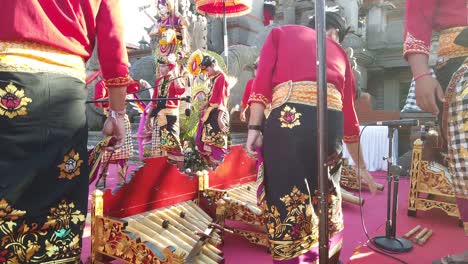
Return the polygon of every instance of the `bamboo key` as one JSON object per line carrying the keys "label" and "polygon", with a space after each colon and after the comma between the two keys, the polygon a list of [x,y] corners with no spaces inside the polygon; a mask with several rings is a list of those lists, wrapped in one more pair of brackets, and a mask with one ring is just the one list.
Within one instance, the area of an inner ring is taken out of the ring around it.
{"label": "bamboo key", "polygon": [[416,226],[404,235],[404,238],[408,238],[410,237],[418,231],[421,227],[422,226],[418,225]]}
{"label": "bamboo key", "polygon": [[[156,217],[150,213],[150,214],[134,216],[128,219],[130,226],[139,231],[139,235],[152,238],[153,239],[149,241],[153,243],[158,243],[161,249],[170,245],[177,246],[187,255],[191,251],[193,246],[197,242],[194,240],[191,241],[183,238],[183,235],[181,236],[180,230],[170,228],[170,223],[165,229],[163,226],[163,220]],[[202,248],[202,254],[198,256],[199,260],[203,263],[220,263],[223,257],[206,248]]]}
{"label": "bamboo key", "polygon": [[[193,240],[180,230],[178,230],[174,225],[173,227],[172,222],[157,217],[153,214],[147,215],[148,219],[144,220],[144,219],[141,220],[142,222],[152,226],[155,229],[161,234],[168,232],[167,236],[170,236],[172,240],[177,241],[181,241],[181,243],[185,243],[190,247],[188,250],[189,253],[198,240]],[[221,262],[222,258],[217,252],[211,251],[207,248],[204,247],[202,251],[204,254],[218,263]],[[161,231],[161,229],[165,230],[167,231]],[[164,222],[167,221],[167,224]],[[183,248],[186,249],[188,248]]]}
{"label": "bamboo key", "polygon": [[432,229],[428,231],[423,237],[419,239],[417,243],[420,245],[424,245],[432,234],[433,234],[433,230]]}
{"label": "bamboo key", "polygon": [[[186,235],[190,237],[194,242],[192,243],[196,243],[200,237],[196,235],[196,231],[193,227],[191,228],[184,225],[183,221],[185,221],[185,219],[181,219],[176,215],[172,215],[170,214],[174,212],[169,211],[165,212],[157,211],[156,212],[152,212],[152,214],[148,217],[161,217],[164,219],[169,220],[171,224]],[[205,245],[208,249],[214,252],[219,255],[222,255],[222,252],[212,244],[208,243],[209,244]]]}
{"label": "bamboo key", "polygon": [[429,229],[425,228],[421,231],[414,237],[413,242],[417,243],[419,239],[423,237],[426,233],[428,230]]}

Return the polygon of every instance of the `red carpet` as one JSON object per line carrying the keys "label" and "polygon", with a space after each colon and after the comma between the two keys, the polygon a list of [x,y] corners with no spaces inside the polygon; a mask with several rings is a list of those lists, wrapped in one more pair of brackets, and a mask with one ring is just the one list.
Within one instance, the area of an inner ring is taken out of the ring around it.
{"label": "red carpet", "polygon": [[[417,225],[433,229],[433,235],[424,246],[414,245],[414,249],[407,253],[393,255],[411,264],[416,263],[429,263],[448,254],[459,253],[468,248],[468,237],[464,236],[462,228],[458,227],[458,220],[435,210],[424,213],[418,212],[418,216],[414,218],[406,216],[409,182],[406,177],[400,180],[399,197],[399,204],[397,224],[397,235],[402,235]],[[368,241],[361,225],[361,220],[358,206],[345,203],[343,207],[345,219],[344,243],[341,255],[341,261],[354,264],[361,263],[381,263],[390,264],[399,262],[374,252],[367,247],[358,247]],[[238,237],[226,233],[224,249],[226,264],[249,264],[272,263],[265,248],[253,245]],[[386,205],[387,201],[386,190],[372,197],[368,192],[363,192],[364,203],[363,212],[365,223],[370,237],[385,234]],[[83,256],[84,261],[89,256],[90,244],[90,236],[88,225],[84,233]],[[386,184],[385,171],[373,173],[379,183]],[[107,186],[115,186],[118,180],[110,178]],[[130,169],[135,168],[131,165]]]}

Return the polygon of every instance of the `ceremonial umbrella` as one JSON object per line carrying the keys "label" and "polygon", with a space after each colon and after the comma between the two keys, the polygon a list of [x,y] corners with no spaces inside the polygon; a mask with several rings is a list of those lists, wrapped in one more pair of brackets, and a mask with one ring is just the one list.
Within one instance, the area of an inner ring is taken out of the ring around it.
{"label": "ceremonial umbrella", "polygon": [[195,0],[195,4],[198,12],[204,15],[219,17],[223,17],[224,48],[226,59],[226,65],[228,65],[228,48],[227,25],[227,17],[236,17],[241,16],[247,14],[251,12],[252,4],[252,0]]}

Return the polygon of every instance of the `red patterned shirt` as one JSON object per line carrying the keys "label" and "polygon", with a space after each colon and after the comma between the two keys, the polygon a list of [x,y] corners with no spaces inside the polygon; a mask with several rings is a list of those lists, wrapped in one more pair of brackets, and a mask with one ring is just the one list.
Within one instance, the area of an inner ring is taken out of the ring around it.
{"label": "red patterned shirt", "polygon": [[0,11],[0,42],[21,41],[39,43],[62,50],[70,54],[77,55],[86,60],[90,58],[97,40],[99,48],[99,60],[103,76],[106,81],[106,87],[126,86],[132,81],[128,76],[128,61],[124,39],[119,0],[88,0],[84,1],[68,0],[55,1],[47,0],[2,0]]}
{"label": "red patterned shirt", "polygon": [[403,52],[405,57],[411,53],[420,53],[429,55],[431,41],[432,31],[440,31],[448,28],[462,26],[468,26],[468,2],[465,0],[406,0],[404,45]]}
{"label": "red patterned shirt", "polygon": [[254,84],[254,79],[250,79],[247,83],[246,86],[242,99],[241,103],[241,107],[245,109],[248,105],[248,101],[252,90],[253,82]]}
{"label": "red patterned shirt", "polygon": [[[304,26],[294,25],[287,25],[279,27],[273,29],[267,38],[261,51],[257,72],[250,97],[249,103],[255,102],[263,104],[266,106],[271,102],[273,88],[277,85],[286,82],[313,81],[317,81],[316,62],[316,34],[315,30]],[[355,90],[355,82],[353,72],[347,54],[338,43],[327,37],[326,43],[327,53],[327,81],[335,86],[341,94],[344,118],[344,142],[351,143],[359,141],[360,128],[354,107]]]}
{"label": "red patterned shirt", "polygon": [[209,101],[210,106],[215,107],[216,107],[221,110],[226,110],[229,97],[229,86],[227,82],[224,74],[221,72],[210,78],[212,83],[212,86],[210,94],[211,95]]}
{"label": "red patterned shirt", "polygon": [[[173,79],[172,75],[167,75],[169,76],[158,78],[155,82],[155,86],[154,88],[155,90],[153,94],[153,99],[160,98],[180,98],[181,95],[185,92],[185,88],[181,87],[177,87],[174,81],[170,80]],[[179,100],[170,100],[166,101],[166,108],[178,108],[179,106]],[[166,78],[166,84],[163,84],[163,79]],[[153,105],[155,106],[159,103],[157,102],[153,102]]]}

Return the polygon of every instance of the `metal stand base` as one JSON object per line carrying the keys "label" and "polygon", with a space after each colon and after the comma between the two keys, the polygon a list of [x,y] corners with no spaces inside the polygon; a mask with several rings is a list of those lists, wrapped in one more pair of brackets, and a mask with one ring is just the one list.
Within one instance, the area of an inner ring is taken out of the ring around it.
{"label": "metal stand base", "polygon": [[381,236],[373,238],[374,243],[380,248],[393,252],[405,252],[409,251],[413,248],[412,243],[404,238],[399,237],[391,238],[384,236]]}

